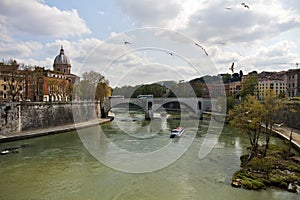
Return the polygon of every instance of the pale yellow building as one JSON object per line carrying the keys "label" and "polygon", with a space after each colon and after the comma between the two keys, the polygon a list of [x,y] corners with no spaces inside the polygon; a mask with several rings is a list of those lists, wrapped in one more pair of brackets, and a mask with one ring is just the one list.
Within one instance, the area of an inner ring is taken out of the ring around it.
{"label": "pale yellow building", "polygon": [[283,95],[283,97],[286,93],[286,82],[283,80],[266,80],[262,81],[259,81],[258,84],[258,89],[259,99],[264,99],[267,93],[267,91],[272,90],[276,95],[277,96]]}

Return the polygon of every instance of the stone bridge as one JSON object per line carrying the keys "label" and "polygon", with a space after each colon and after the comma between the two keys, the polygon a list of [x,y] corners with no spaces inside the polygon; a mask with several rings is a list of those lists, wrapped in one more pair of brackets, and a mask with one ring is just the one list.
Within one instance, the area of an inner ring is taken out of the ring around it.
{"label": "stone bridge", "polygon": [[117,107],[123,105],[124,106],[134,105],[139,107],[145,111],[145,119],[149,119],[153,118],[153,113],[158,111],[160,109],[171,105],[178,104],[178,102],[180,106],[180,110],[184,108],[189,110],[192,116],[198,118],[202,118],[203,111],[208,110],[212,110],[214,105],[214,100],[201,98],[111,98],[106,100],[104,108],[104,112],[108,113],[111,109],[112,108]]}

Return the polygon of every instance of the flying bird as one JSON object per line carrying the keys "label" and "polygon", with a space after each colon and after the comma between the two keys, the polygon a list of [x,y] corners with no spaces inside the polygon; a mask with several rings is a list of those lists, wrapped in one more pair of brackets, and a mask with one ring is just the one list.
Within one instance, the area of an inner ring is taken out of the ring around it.
{"label": "flying bird", "polygon": [[231,73],[234,73],[234,61],[229,69],[233,72]]}
{"label": "flying bird", "polygon": [[240,4],[242,5],[246,8],[249,9],[249,6],[243,2],[243,3]]}
{"label": "flying bird", "polygon": [[232,10],[232,8],[231,7],[227,7],[224,9],[228,10]]}
{"label": "flying bird", "polygon": [[202,49],[206,55],[207,57],[208,55],[208,54],[206,50],[199,44],[195,42],[194,43],[194,44]]}
{"label": "flying bird", "polygon": [[226,43],[224,42],[218,42],[218,44],[222,45],[226,45]]}
{"label": "flying bird", "polygon": [[124,44],[127,45],[128,44],[132,44],[130,42],[126,41],[124,41]]}
{"label": "flying bird", "polygon": [[166,53],[172,56],[173,56],[175,55],[171,52]]}

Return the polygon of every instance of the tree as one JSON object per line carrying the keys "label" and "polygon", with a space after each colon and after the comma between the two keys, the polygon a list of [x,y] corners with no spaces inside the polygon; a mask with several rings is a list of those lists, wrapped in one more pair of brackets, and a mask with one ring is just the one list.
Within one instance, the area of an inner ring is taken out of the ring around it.
{"label": "tree", "polygon": [[262,103],[263,103],[264,107],[264,112],[265,110],[263,121],[264,119],[265,128],[266,142],[264,155],[266,155],[269,144],[270,138],[273,131],[273,127],[276,122],[278,123],[280,119],[279,111],[283,108],[283,104],[281,99],[276,97],[276,95],[274,91],[272,90],[268,90],[266,93],[266,94]]}
{"label": "tree", "polygon": [[80,81],[80,82],[78,86],[76,86],[76,91],[78,96],[83,100],[99,100],[101,105],[103,104],[104,98],[110,96],[111,94],[111,90],[109,86],[109,82],[104,76],[99,73],[94,71],[89,71],[91,72],[85,72],[82,77],[84,79]]}
{"label": "tree", "polygon": [[[199,82],[193,82],[195,83],[191,83],[192,89],[193,87],[194,92],[197,97],[203,97],[204,95],[204,90],[205,88],[203,83]],[[192,94],[191,94],[192,96],[194,95]]]}
{"label": "tree", "polygon": [[95,95],[95,99],[100,101],[101,106],[104,101],[105,97],[111,96],[111,89],[108,84],[105,83],[105,82],[101,82],[97,84],[96,92]]}
{"label": "tree", "polygon": [[229,111],[228,115],[230,122],[230,124],[234,127],[235,127],[243,133],[247,134],[248,135],[251,147],[250,155],[248,159],[249,160],[251,159],[256,152],[257,151],[258,143],[261,133],[261,126],[264,118],[264,114],[265,110],[263,104],[254,97],[255,96],[248,95],[241,104],[234,106],[234,108],[233,109]]}
{"label": "tree", "polygon": [[10,93],[12,97],[12,102],[15,102],[17,100],[16,97],[20,92],[21,90],[22,92],[22,81],[15,80],[17,79],[12,75],[13,76],[9,79],[8,80],[8,85],[10,92]]}
{"label": "tree", "polygon": [[82,77],[84,81],[85,80],[87,81],[91,84],[94,84],[95,86],[100,82],[104,82],[108,84],[109,83],[108,80],[106,80],[104,76],[99,73],[92,70],[93,71],[83,73]]}
{"label": "tree", "polygon": [[252,96],[256,95],[257,91],[258,79],[256,75],[249,75],[247,79],[243,82],[242,83],[242,88],[240,92],[242,100],[248,95],[254,95]]}

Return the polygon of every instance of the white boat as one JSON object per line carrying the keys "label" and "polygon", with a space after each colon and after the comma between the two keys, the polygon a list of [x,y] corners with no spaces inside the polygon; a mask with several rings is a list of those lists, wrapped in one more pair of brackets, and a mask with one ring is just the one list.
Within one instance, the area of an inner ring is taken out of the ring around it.
{"label": "white boat", "polygon": [[177,127],[177,128],[172,130],[170,136],[170,138],[180,137],[184,132],[184,129],[181,127]]}
{"label": "white boat", "polygon": [[1,155],[5,155],[10,153],[10,151],[8,150],[2,150],[1,153]]}

